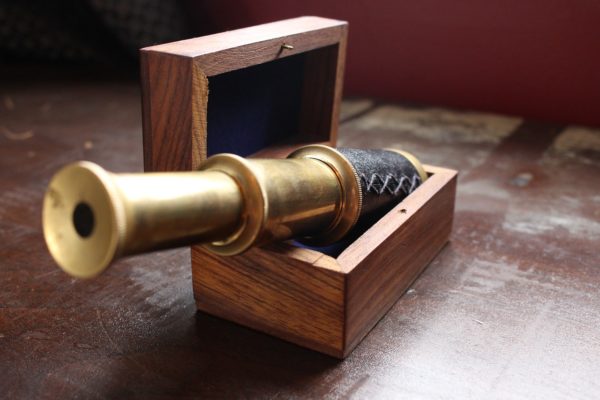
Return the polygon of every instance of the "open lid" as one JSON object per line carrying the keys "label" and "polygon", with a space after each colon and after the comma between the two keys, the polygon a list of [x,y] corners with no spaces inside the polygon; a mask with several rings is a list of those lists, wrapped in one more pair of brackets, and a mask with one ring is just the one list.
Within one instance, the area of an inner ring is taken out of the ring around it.
{"label": "open lid", "polygon": [[288,148],[310,143],[326,143],[335,146],[341,97],[347,34],[347,22],[317,17],[301,17],[233,31],[144,48],[141,52],[144,146],[145,171],[195,170],[208,155],[226,152],[246,156],[281,146]]}

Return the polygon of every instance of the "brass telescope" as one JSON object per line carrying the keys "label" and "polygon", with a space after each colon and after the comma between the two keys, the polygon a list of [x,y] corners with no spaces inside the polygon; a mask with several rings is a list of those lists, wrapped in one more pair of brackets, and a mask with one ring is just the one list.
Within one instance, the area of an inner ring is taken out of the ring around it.
{"label": "brass telescope", "polygon": [[405,152],[389,150],[336,149],[321,145],[309,145],[296,150],[285,159],[247,159],[231,154],[219,154],[208,158],[198,171],[157,173],[113,174],[92,163],[83,161],[67,165],[52,178],[44,198],[43,213],[44,236],[50,253],[61,268],[74,277],[87,278],[98,275],[119,257],[201,242],[208,251],[224,256],[239,254],[252,246],[293,238],[312,245],[324,245],[338,241],[350,232],[360,218],[376,211],[390,208],[418,187],[428,177],[416,157]]}

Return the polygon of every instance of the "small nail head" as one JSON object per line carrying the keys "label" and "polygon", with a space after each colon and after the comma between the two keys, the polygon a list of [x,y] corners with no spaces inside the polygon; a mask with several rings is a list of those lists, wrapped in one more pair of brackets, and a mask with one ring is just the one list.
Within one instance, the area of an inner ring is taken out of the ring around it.
{"label": "small nail head", "polygon": [[284,49],[290,49],[288,50],[294,49],[294,46],[286,43],[285,43],[280,46]]}

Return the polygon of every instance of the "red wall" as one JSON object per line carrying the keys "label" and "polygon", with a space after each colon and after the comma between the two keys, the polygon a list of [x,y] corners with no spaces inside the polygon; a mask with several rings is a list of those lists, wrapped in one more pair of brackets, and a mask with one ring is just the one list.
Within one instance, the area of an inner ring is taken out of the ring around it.
{"label": "red wall", "polygon": [[303,1],[281,0],[213,0],[189,2],[193,18],[203,32],[214,32],[303,15],[316,15],[346,20],[351,24],[347,64],[345,94],[370,96],[385,99],[499,112],[539,119],[600,125],[600,0],[464,0],[460,1],[428,0],[370,0],[344,1],[308,0]]}

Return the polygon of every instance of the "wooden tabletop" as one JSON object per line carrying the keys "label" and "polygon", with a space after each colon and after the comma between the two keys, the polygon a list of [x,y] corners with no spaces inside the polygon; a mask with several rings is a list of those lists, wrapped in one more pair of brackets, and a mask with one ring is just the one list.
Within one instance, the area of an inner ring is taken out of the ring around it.
{"label": "wooden tabletop", "polygon": [[52,173],[67,162],[82,159],[94,161],[113,171],[142,171],[140,96],[136,81],[64,79],[4,82],[0,87],[0,291],[0,391],[4,398],[180,398],[203,397],[248,398],[452,398],[595,399],[600,395],[600,129],[538,123],[507,116],[351,100],[344,103],[339,145],[362,147],[402,147],[418,155],[425,163],[460,169],[454,231],[450,242],[400,300],[344,362],[195,311],[188,249],[169,251],[126,259],[93,281],[73,281],[56,267],[47,253],[41,233],[41,199]]}

